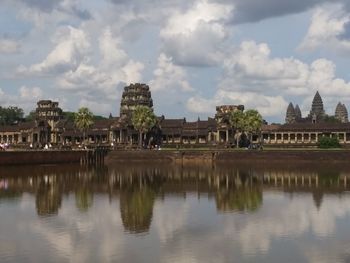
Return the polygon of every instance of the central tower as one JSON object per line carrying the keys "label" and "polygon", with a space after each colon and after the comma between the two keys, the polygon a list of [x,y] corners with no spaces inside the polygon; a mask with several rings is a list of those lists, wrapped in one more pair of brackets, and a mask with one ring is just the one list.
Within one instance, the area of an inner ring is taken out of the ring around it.
{"label": "central tower", "polygon": [[136,106],[140,105],[145,106],[152,108],[153,106],[153,101],[151,95],[150,89],[148,85],[139,83],[135,83],[125,87],[122,96],[120,108],[120,117],[130,119],[134,110]]}
{"label": "central tower", "polygon": [[309,116],[311,118],[313,123],[319,122],[319,120],[320,120],[324,117],[325,113],[322,99],[318,91],[317,91],[313,99],[312,104],[311,110]]}

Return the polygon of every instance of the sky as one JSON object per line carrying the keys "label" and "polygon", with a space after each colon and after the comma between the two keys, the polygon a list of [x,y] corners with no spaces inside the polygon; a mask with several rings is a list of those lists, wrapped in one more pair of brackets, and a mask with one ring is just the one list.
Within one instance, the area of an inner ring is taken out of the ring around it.
{"label": "sky", "polygon": [[304,116],[310,111],[312,98],[318,89],[322,97],[326,112],[332,116],[339,101],[350,106],[350,9],[350,0],[193,0],[0,0],[0,106],[18,105],[28,113],[36,107],[36,102],[41,99],[57,100],[64,111],[76,111],[80,107],[87,107],[96,114],[118,116],[121,95],[124,87],[130,84],[139,82],[149,84],[152,93],[155,113],[170,118],[204,119],[215,116],[215,106],[226,104],[244,104],[246,109],[257,109],[268,122],[284,122],[285,114],[289,101],[299,105]]}

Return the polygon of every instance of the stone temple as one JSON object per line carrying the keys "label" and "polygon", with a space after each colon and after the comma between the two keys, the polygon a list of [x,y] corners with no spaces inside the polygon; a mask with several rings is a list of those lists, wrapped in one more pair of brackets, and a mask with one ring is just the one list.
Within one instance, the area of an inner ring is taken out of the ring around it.
{"label": "stone temple", "polygon": [[287,109],[286,114],[285,120],[286,124],[301,123],[320,123],[327,122],[328,117],[334,117],[341,123],[348,123],[348,113],[345,105],[339,102],[336,108],[334,116],[328,116],[325,112],[324,108],[323,101],[318,91],[317,91],[314,97],[312,102],[311,109],[307,117],[303,118],[300,109],[298,105],[294,107],[292,103],[290,103]]}

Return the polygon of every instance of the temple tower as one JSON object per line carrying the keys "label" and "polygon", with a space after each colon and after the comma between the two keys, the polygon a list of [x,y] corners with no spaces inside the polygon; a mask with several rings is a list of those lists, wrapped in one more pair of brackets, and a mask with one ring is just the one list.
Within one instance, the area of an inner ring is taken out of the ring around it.
{"label": "temple tower", "polygon": [[286,113],[286,116],[285,121],[287,124],[294,123],[295,123],[296,119],[296,115],[294,107],[292,103],[291,102],[288,106]]}
{"label": "temple tower", "polygon": [[312,104],[311,110],[309,116],[312,120],[313,124],[314,123],[318,122],[324,117],[325,113],[322,99],[318,91],[317,91],[314,97]]}
{"label": "temple tower", "polygon": [[135,83],[125,87],[122,96],[120,110],[120,117],[129,118],[131,118],[132,113],[136,106],[141,105],[146,106],[152,108],[153,106],[153,101],[151,97],[151,94],[149,86],[145,84]]}
{"label": "temple tower", "polygon": [[299,104],[297,104],[294,109],[296,120],[297,121],[301,120],[302,118],[301,110],[300,109],[298,105]]}
{"label": "temple tower", "polygon": [[348,112],[346,106],[340,102],[339,102],[336,108],[335,113],[335,118],[339,120],[342,123],[347,123],[348,121]]}

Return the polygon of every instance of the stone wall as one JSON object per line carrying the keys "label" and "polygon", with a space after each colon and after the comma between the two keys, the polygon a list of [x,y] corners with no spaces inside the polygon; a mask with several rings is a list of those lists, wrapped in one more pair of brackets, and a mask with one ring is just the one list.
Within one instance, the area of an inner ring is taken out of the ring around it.
{"label": "stone wall", "polygon": [[316,161],[325,162],[348,162],[350,159],[350,150],[273,150],[261,151],[257,150],[235,151],[189,151],[113,151],[108,154],[105,161],[106,164],[110,164],[124,162],[163,163],[169,163],[173,162],[177,163],[190,162],[206,162],[229,163],[240,163],[244,162],[249,163],[262,162],[266,163],[281,162],[312,162]]}
{"label": "stone wall", "polygon": [[66,163],[79,163],[82,158],[86,153],[83,151],[53,151],[0,151],[0,165],[6,165],[29,164],[45,164]]}

